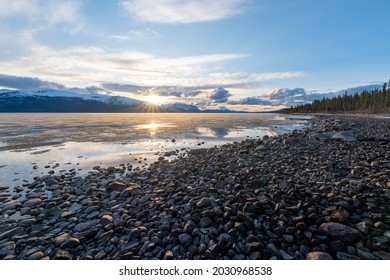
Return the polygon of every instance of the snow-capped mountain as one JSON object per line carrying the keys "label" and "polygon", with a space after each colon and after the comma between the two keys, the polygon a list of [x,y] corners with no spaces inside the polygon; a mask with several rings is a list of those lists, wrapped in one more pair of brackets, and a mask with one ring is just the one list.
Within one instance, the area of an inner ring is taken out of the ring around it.
{"label": "snow-capped mountain", "polygon": [[61,90],[48,89],[30,90],[6,90],[2,89],[4,90],[0,90],[0,96],[15,97],[29,97],[34,96],[55,97],[78,98],[85,100],[93,100],[110,104],[114,103],[119,104],[129,104],[133,105],[142,103],[142,101],[130,98],[120,96],[116,96],[100,94],[83,94],[69,91]]}
{"label": "snow-capped mountain", "polygon": [[161,105],[161,110],[167,112],[202,112],[195,106],[182,103],[176,103],[172,104],[169,104]]}
{"label": "snow-capped mountain", "polygon": [[10,90],[4,89],[0,91],[0,112],[152,112],[203,112],[195,106],[179,103],[162,105],[160,106],[143,101],[126,97],[101,94],[92,94],[88,93],[84,94],[65,90],[43,89],[35,90]]}

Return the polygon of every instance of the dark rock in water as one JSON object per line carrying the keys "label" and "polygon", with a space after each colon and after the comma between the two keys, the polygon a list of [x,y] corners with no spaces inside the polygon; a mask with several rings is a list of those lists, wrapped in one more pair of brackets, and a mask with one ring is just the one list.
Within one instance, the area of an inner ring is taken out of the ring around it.
{"label": "dark rock in water", "polygon": [[191,235],[187,234],[180,234],[178,238],[180,243],[184,245],[186,245],[192,243],[193,239]]}
{"label": "dark rock in water", "polygon": [[195,205],[199,208],[207,207],[211,205],[212,202],[210,198],[203,198]]}
{"label": "dark rock in water", "polygon": [[359,231],[343,224],[331,222],[327,223],[324,223],[320,225],[319,230],[323,232],[325,234],[333,238],[345,241],[346,242],[353,242],[360,236]]}
{"label": "dark rock in water", "polygon": [[311,252],[307,254],[306,255],[306,260],[331,260],[333,259],[331,255],[325,252],[317,251],[315,252]]}
{"label": "dark rock in water", "polygon": [[346,142],[353,142],[357,141],[357,136],[354,134],[350,132],[346,132],[345,131],[337,133],[331,137],[331,140],[338,140]]}
{"label": "dark rock in water", "polygon": [[106,191],[109,192],[117,191],[121,192],[127,188],[127,185],[121,182],[115,182],[108,184],[106,188]]}

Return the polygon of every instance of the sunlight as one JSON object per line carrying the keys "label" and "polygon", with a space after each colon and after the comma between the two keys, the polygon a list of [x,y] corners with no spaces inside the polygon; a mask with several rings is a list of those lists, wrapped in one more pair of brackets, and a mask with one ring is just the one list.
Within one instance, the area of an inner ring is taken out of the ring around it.
{"label": "sunlight", "polygon": [[161,96],[155,95],[147,95],[149,96],[145,96],[143,99],[146,101],[156,105],[159,105],[163,103],[163,98]]}

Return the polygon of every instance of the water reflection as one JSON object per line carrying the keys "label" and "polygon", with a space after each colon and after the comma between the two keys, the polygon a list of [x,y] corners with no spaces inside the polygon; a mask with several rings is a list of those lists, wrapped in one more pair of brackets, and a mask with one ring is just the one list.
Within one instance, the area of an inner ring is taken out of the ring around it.
{"label": "water reflection", "polygon": [[211,131],[213,135],[214,135],[218,138],[221,139],[228,135],[229,133],[229,129],[225,128],[224,128],[218,127],[220,128],[210,128]]}
{"label": "water reflection", "polygon": [[[7,165],[0,168],[0,186],[17,186],[23,184],[23,180],[31,181],[33,177],[42,175],[53,169],[57,173],[63,170],[75,169],[77,174],[84,175],[96,165],[106,166],[128,163],[134,166],[149,164],[155,160],[163,153],[175,150],[180,151],[187,149],[206,148],[251,138],[255,138],[287,132],[296,129],[301,129],[306,123],[302,120],[291,120],[283,115],[271,114],[8,114],[2,114],[0,120],[0,165]],[[61,165],[57,168],[44,168],[54,162]],[[38,165],[38,169],[32,169],[34,165]]]}

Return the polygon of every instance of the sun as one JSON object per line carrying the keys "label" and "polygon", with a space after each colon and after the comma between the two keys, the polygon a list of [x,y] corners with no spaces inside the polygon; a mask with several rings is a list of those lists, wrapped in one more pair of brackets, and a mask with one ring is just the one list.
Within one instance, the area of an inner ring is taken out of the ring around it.
{"label": "sun", "polygon": [[153,95],[149,95],[144,97],[144,100],[150,103],[157,105],[159,105],[163,103],[163,98],[159,97],[161,96]]}

